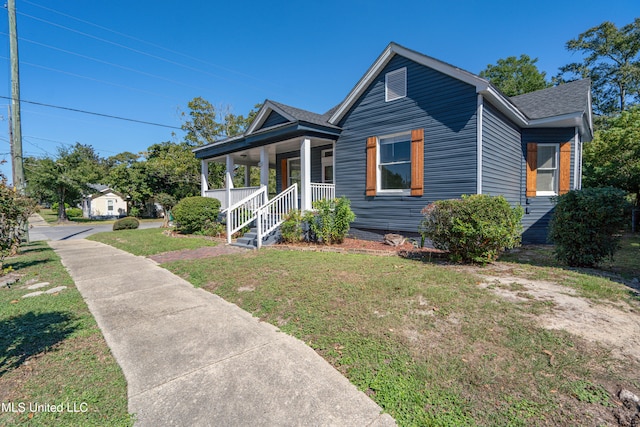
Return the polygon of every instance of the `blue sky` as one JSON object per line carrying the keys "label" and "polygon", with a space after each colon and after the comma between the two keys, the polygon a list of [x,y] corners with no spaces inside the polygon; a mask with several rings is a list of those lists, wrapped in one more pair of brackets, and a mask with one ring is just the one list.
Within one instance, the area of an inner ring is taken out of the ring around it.
{"label": "blue sky", "polygon": [[[42,0],[16,0],[19,43],[22,100],[37,102],[166,125],[180,127],[188,101],[199,95],[217,106],[231,106],[234,114],[246,114],[253,106],[267,98],[319,113],[339,104],[390,41],[475,73],[501,58],[525,54],[538,59],[538,66],[550,79],[561,66],[581,59],[565,50],[565,43],[584,31],[607,20],[621,27],[640,15],[639,0],[582,1],[546,0],[523,2],[496,0],[474,1],[432,1],[400,0],[385,2],[359,0],[242,2],[218,1],[115,0],[107,1],[66,0],[54,2]],[[99,117],[22,102],[23,151],[29,156],[55,156],[57,148],[78,142],[91,145],[104,158],[124,151],[141,152],[154,143],[182,139],[180,130]],[[0,96],[10,97],[8,17],[3,8],[0,23]],[[8,136],[7,99],[0,98],[0,159],[10,160]],[[9,162],[0,168],[8,178],[12,176]]]}

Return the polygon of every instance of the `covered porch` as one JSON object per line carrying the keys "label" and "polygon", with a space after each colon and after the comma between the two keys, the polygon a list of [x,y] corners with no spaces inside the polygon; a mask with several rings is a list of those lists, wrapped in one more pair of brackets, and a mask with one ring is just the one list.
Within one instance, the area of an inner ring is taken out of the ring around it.
{"label": "covered porch", "polygon": [[[313,201],[335,198],[334,169],[334,148],[335,140],[321,137],[304,135],[263,145],[240,148],[220,155],[201,158],[201,196],[219,199],[222,212],[226,218],[227,240],[231,244],[231,236],[239,230],[249,225],[255,225],[255,246],[259,248],[262,244],[263,238],[274,231],[283,221],[285,216],[293,209],[304,211],[312,210]],[[224,164],[225,173],[224,188],[209,188],[209,169],[212,162]],[[237,166],[244,166],[243,186],[234,185],[234,176]],[[259,185],[250,186],[252,169],[259,171]],[[275,174],[275,194],[272,180],[271,184],[272,192],[269,192],[270,180]],[[234,141],[226,141],[227,148]]]}

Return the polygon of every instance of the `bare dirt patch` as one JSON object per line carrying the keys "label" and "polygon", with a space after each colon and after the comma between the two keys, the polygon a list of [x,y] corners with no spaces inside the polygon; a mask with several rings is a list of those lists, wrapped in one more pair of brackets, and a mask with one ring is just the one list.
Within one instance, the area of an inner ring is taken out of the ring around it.
{"label": "bare dirt patch", "polygon": [[496,294],[510,301],[521,303],[529,303],[533,301],[545,302],[549,309],[542,315],[535,316],[538,323],[545,328],[555,330],[564,330],[581,337],[591,342],[596,342],[611,350],[613,355],[622,358],[628,358],[640,363],[640,315],[637,308],[625,302],[610,303],[601,301],[597,303],[585,298],[578,296],[575,290],[549,281],[528,279],[512,276],[497,276],[481,275],[483,281],[479,286],[489,289]]}

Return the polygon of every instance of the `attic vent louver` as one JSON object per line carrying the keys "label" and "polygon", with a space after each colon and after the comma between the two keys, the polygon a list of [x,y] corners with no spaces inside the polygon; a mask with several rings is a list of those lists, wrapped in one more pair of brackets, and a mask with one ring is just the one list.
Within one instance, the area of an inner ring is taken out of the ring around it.
{"label": "attic vent louver", "polygon": [[395,100],[401,98],[406,97],[407,79],[407,71],[406,67],[387,73],[385,77],[385,101],[387,102]]}

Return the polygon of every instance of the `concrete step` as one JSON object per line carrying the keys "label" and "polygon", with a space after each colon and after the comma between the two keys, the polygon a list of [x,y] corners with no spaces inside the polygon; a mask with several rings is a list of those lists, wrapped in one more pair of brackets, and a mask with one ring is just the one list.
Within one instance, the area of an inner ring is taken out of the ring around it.
{"label": "concrete step", "polygon": [[[236,240],[232,245],[240,247],[253,249],[257,249],[257,228],[252,228],[241,237]],[[273,244],[278,241],[280,237],[280,232],[278,228],[265,236],[263,236],[262,245],[265,246]]]}

